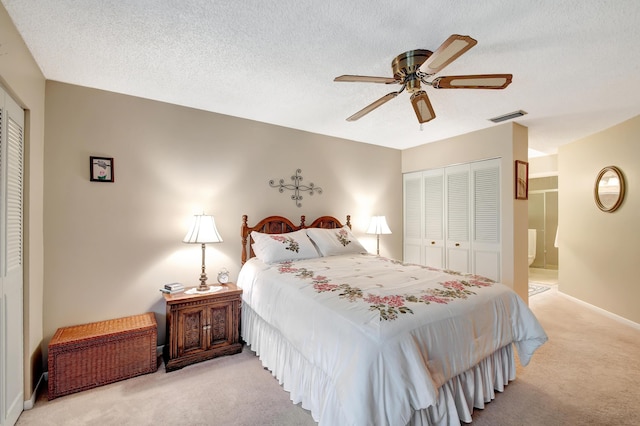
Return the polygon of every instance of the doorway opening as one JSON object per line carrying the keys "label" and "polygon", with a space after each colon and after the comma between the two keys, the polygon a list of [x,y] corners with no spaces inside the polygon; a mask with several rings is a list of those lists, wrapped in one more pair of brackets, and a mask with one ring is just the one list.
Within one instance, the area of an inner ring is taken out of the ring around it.
{"label": "doorway opening", "polygon": [[[531,236],[528,238],[533,238],[532,247],[534,251],[530,250],[529,281],[539,283],[554,285],[558,283],[559,258],[557,243],[558,221],[558,176],[548,176],[530,179],[529,186],[528,221]],[[531,258],[534,253],[535,257]]]}

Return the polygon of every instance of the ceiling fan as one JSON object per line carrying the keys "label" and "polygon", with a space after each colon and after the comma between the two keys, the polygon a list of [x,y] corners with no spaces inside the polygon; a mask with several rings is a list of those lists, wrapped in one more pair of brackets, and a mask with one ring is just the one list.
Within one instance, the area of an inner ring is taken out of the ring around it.
{"label": "ceiling fan", "polygon": [[354,75],[344,75],[334,78],[338,82],[362,82],[392,84],[402,84],[400,90],[389,93],[347,118],[347,121],[355,121],[394,98],[405,90],[412,94],[410,99],[419,122],[424,123],[435,118],[435,114],[426,92],[421,87],[421,83],[437,89],[504,89],[512,82],[512,74],[495,74],[448,76],[437,77],[431,81],[426,81],[478,43],[472,37],[453,34],[434,52],[422,49],[412,50],[399,55],[392,61],[393,77],[378,77]]}

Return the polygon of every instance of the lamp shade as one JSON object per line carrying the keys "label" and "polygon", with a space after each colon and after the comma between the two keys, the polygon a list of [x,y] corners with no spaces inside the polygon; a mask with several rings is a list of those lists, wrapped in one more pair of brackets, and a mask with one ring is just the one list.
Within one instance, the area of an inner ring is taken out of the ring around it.
{"label": "lamp shade", "polygon": [[389,228],[387,224],[385,216],[373,216],[370,223],[369,227],[366,233],[369,234],[374,234],[378,235],[383,234],[390,234],[392,233]]}
{"label": "lamp shade", "polygon": [[216,228],[214,217],[209,215],[195,215],[189,230],[183,240],[186,243],[197,243],[201,244],[222,242],[222,239]]}

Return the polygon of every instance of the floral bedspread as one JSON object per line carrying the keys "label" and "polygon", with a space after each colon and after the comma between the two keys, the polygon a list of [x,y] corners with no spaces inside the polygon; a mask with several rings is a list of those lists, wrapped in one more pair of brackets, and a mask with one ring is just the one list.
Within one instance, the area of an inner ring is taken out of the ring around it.
{"label": "floral bedspread", "polygon": [[[443,271],[454,276],[445,281],[434,281],[435,286],[417,288],[412,292],[397,293],[380,291],[370,291],[365,294],[362,288],[353,283],[341,282],[327,275],[319,275],[313,270],[302,265],[297,266],[292,262],[284,262],[279,265],[278,270],[281,274],[292,274],[302,280],[310,280],[316,293],[335,292],[339,298],[344,299],[352,303],[367,303],[370,310],[379,312],[381,322],[397,319],[399,314],[414,314],[410,306],[414,303],[423,303],[428,305],[432,303],[447,304],[456,299],[465,299],[476,294],[472,289],[491,286],[493,281],[484,277],[473,275],[465,275],[452,271]],[[418,274],[424,271],[441,272],[436,269],[424,266],[405,264],[401,262],[380,257],[374,259],[382,269],[390,268],[399,273],[398,279],[419,280]],[[329,266],[325,260],[323,265],[316,266],[324,273],[330,275],[344,265]],[[377,277],[370,272],[363,276],[369,279]],[[364,263],[359,259],[350,257],[359,266]],[[377,284],[377,288],[384,289],[385,284]],[[356,267],[353,272],[359,272],[362,268]],[[392,282],[388,287],[393,288]]]}
{"label": "floral bedspread", "polygon": [[547,338],[538,321],[523,301],[507,286],[479,276],[461,274],[401,262],[367,254],[334,256],[268,265],[254,258],[244,265],[237,282],[243,290],[243,304],[276,330],[309,362],[329,376],[334,383],[345,414],[353,424],[392,424],[401,419],[408,419],[412,410],[431,406],[437,398],[437,389],[449,379],[467,370],[502,347],[514,343],[518,350],[521,363],[527,365],[533,353]]}

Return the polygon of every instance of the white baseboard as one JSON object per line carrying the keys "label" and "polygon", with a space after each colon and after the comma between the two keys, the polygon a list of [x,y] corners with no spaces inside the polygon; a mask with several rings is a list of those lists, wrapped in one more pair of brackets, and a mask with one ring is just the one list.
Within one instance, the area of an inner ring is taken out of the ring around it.
{"label": "white baseboard", "polygon": [[636,329],[640,330],[640,324],[634,322],[630,320],[613,313],[584,301],[569,295],[558,290],[558,294],[591,309],[600,313],[612,319],[622,323]]}
{"label": "white baseboard", "polygon": [[38,391],[42,383],[47,381],[48,379],[48,372],[44,372],[41,376],[29,400],[25,400],[23,403],[23,409],[25,410],[29,410],[33,408],[35,404],[35,402],[37,398]]}

